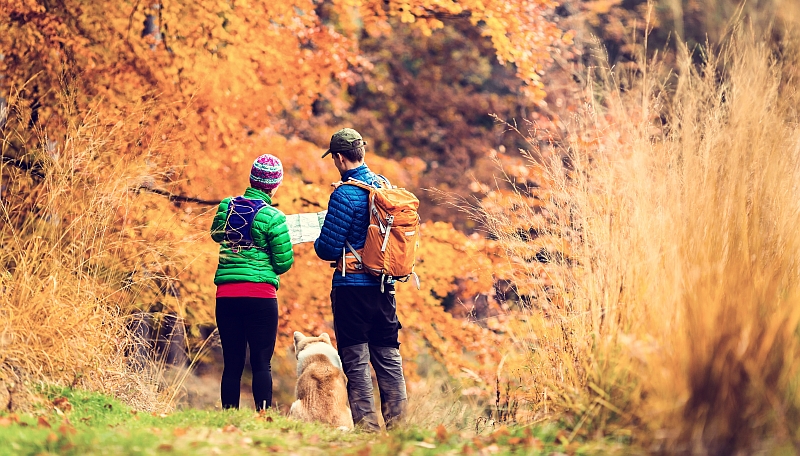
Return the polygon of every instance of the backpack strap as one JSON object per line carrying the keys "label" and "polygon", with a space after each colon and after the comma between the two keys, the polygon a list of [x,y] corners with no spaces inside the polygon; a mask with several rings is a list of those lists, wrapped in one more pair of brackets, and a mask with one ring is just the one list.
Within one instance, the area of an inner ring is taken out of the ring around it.
{"label": "backpack strap", "polygon": [[363,189],[369,191],[375,190],[377,188],[384,188],[385,184],[378,179],[379,187],[376,187],[365,182],[351,177],[346,181],[342,182],[342,184],[346,184],[355,186]]}
{"label": "backpack strap", "polygon": [[378,222],[379,227],[382,234],[387,234],[386,226],[380,216],[375,205],[373,191],[377,190],[380,188],[390,188],[379,180],[378,180],[380,187],[376,187],[359,180],[351,178],[341,184],[345,184],[352,185],[367,191],[370,192],[369,197],[369,211],[375,218]]}
{"label": "backpack strap", "polygon": [[345,244],[347,249],[349,249],[357,260],[357,261],[362,262],[362,260],[361,256],[353,246],[346,239]]}
{"label": "backpack strap", "polygon": [[[225,244],[235,253],[239,253],[242,249],[257,248],[254,243],[252,236],[252,227],[255,219],[258,213],[268,205],[262,200],[253,200],[245,198],[241,195],[230,199],[226,216],[225,231]],[[231,223],[232,216],[236,217],[236,221],[235,226]],[[246,233],[241,231],[246,229]]]}
{"label": "backpack strap", "polygon": [[[361,254],[350,244],[348,240],[345,240],[345,247],[342,248],[341,269],[341,273],[342,277],[346,277],[347,263],[347,252],[349,249],[353,256],[356,260],[358,264],[356,273],[364,273],[363,267],[363,263]],[[338,260],[337,262],[337,268],[339,267]],[[352,269],[350,273],[353,273]]]}

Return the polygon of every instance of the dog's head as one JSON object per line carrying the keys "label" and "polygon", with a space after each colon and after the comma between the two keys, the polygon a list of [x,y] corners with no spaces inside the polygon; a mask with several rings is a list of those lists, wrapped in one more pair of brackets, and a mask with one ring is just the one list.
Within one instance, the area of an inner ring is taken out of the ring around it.
{"label": "dog's head", "polygon": [[306,336],[298,331],[294,331],[294,346],[296,357],[304,349],[311,344],[316,343],[325,343],[332,346],[331,342],[330,337],[327,333],[322,333],[318,336],[315,337],[311,336]]}

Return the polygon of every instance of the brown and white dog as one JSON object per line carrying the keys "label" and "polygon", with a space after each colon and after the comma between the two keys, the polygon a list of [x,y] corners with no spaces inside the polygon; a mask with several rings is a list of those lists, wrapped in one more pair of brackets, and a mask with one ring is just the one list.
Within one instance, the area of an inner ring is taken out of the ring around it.
{"label": "brown and white dog", "polygon": [[342,363],[336,350],[333,346],[327,333],[323,333],[316,337],[308,337],[297,331],[294,334],[294,347],[297,360],[297,371],[296,400],[291,407],[289,416],[298,420],[323,422],[339,428],[352,429],[354,425],[348,400],[346,385],[346,377],[342,369]]}

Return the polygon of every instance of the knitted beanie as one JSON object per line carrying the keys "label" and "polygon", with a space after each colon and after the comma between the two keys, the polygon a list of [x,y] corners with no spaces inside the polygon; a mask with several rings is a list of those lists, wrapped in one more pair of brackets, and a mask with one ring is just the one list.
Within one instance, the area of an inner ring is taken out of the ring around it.
{"label": "knitted beanie", "polygon": [[276,157],[270,154],[265,154],[260,156],[255,160],[251,169],[250,178],[250,184],[252,187],[267,191],[277,188],[281,183],[283,179],[283,169],[281,161]]}

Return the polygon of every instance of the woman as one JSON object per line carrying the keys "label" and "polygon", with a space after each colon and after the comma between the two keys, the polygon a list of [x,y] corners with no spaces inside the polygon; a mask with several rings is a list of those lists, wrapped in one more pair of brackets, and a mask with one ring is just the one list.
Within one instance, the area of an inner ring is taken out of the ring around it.
{"label": "woman", "polygon": [[280,160],[273,155],[265,154],[256,159],[250,172],[250,186],[241,197],[227,198],[221,202],[212,224],[211,237],[221,244],[219,262],[214,281],[217,286],[216,303],[216,319],[222,346],[224,366],[221,384],[222,408],[239,408],[240,384],[245,362],[246,346],[250,347],[250,363],[253,375],[252,390],[257,411],[272,405],[272,379],[270,362],[274,349],[278,324],[277,291],[279,287],[279,276],[289,270],[294,261],[292,247],[283,213],[272,206],[272,199],[283,178],[283,169]]}

